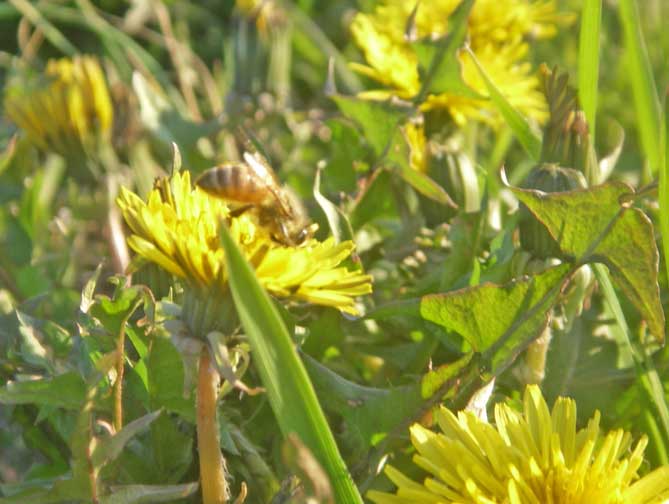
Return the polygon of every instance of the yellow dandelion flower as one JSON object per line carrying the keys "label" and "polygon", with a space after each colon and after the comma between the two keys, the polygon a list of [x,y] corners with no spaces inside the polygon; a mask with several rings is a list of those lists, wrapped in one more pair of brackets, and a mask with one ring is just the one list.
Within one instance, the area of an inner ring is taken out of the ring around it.
{"label": "yellow dandelion flower", "polygon": [[[556,13],[555,1],[503,0],[476,0],[467,23],[469,45],[479,61],[508,100],[525,115],[541,121],[546,118],[545,102],[539,88],[539,82],[526,58],[528,47],[526,42],[528,38],[544,38],[556,33],[555,24],[567,21],[567,17]],[[398,0],[382,0],[371,14],[357,13],[351,25],[353,38],[363,52],[367,65],[353,64],[353,68],[384,85],[384,89],[364,92],[361,96],[373,99],[384,99],[393,95],[406,99],[417,96],[421,85],[416,54],[404,34],[415,3]],[[458,55],[463,82],[484,99],[480,99],[449,93],[427,96],[422,109],[444,108],[448,110],[456,123],[462,125],[469,119],[479,120],[492,124],[498,123],[499,117],[487,97],[486,86],[471,58],[463,52]],[[459,4],[460,0],[427,0],[419,2],[414,21],[416,34],[419,38],[444,36],[449,31],[449,18]]]}
{"label": "yellow dandelion flower", "polygon": [[572,399],[560,397],[550,412],[538,386],[528,386],[524,395],[524,408],[522,414],[501,403],[495,406],[495,427],[470,412],[459,412],[457,416],[442,406],[435,416],[442,432],[436,433],[417,424],[411,427],[411,440],[417,451],[413,461],[430,475],[421,483],[412,480],[390,466],[386,468],[386,474],[398,488],[395,495],[373,491],[367,496],[377,504],[444,504],[448,503],[503,504],[553,503],[558,504],[658,504],[669,500],[669,466],[662,467],[641,478],[638,474],[647,440],[645,436],[632,448],[632,435],[622,430],[614,430],[604,435],[599,428],[599,412],[595,413],[585,429],[576,431],[576,405]]}
{"label": "yellow dandelion flower", "polygon": [[9,87],[4,100],[4,105],[7,116],[23,130],[31,142],[42,150],[55,152],[67,157],[74,157],[86,154],[96,150],[99,141],[103,140],[108,141],[111,134],[113,118],[113,107],[103,72],[97,60],[89,56],[81,56],[71,59],[49,60],[44,73],[44,81],[37,85],[28,85],[24,82]]}
{"label": "yellow dandelion flower", "polygon": [[129,246],[138,254],[174,275],[185,279],[189,286],[208,297],[227,292],[227,274],[225,268],[224,251],[220,243],[220,226],[222,221],[228,225],[231,235],[244,255],[254,267],[260,283],[273,295],[334,307],[345,313],[356,315],[355,297],[371,292],[371,276],[339,266],[353,251],[354,245],[349,241],[336,244],[332,238],[322,242],[311,238],[298,246],[288,246],[278,243],[271,238],[271,231],[260,225],[256,213],[246,212],[233,217],[223,200],[210,196],[199,188],[192,188],[189,171],[173,174],[169,181],[159,182],[149,195],[146,201],[123,187],[117,201],[132,234],[128,239]]}

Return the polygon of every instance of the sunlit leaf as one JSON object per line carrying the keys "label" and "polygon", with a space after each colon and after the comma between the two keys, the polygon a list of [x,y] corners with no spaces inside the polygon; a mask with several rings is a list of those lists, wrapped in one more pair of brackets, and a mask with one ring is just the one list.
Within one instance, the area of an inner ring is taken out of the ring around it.
{"label": "sunlit leaf", "polygon": [[513,188],[514,193],[546,227],[564,254],[581,263],[592,262],[603,262],[609,269],[614,281],[647,322],[649,331],[659,342],[665,340],[664,315],[659,296],[658,277],[658,254],[651,222],[642,211],[631,205],[635,192],[622,182],[611,182],[593,188],[562,193],[545,193],[538,191]]}
{"label": "sunlit leaf", "polygon": [[435,294],[424,296],[421,302],[421,314],[426,319],[458,333],[476,350],[492,360],[492,371],[496,372],[512,361],[546,326],[550,310],[555,303],[567,278],[571,265],[562,264],[535,275],[519,279],[503,285],[488,283],[443,294]]}

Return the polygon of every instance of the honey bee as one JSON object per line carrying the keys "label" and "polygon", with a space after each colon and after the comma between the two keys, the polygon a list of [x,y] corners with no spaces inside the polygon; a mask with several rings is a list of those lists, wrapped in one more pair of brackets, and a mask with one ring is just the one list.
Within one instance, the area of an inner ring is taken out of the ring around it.
{"label": "honey bee", "polygon": [[209,194],[242,205],[233,211],[238,215],[251,208],[256,208],[261,225],[267,227],[276,241],[285,245],[295,246],[301,244],[315,232],[317,225],[310,223],[307,213],[298,197],[288,188],[281,185],[265,157],[255,150],[243,152],[243,161],[219,165],[203,172],[196,181],[196,185]]}

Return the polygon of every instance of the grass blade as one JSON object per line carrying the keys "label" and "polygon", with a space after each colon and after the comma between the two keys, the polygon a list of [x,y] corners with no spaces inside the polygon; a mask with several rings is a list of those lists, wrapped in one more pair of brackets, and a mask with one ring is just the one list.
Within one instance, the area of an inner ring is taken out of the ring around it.
{"label": "grass blade", "polygon": [[664,105],[664,115],[661,127],[661,132],[660,139],[662,148],[661,151],[661,161],[659,177],[658,199],[659,207],[659,222],[662,248],[668,283],[669,281],[669,142],[667,138],[669,131],[669,101],[665,94]]}
{"label": "grass blade", "polygon": [[44,35],[55,47],[68,56],[72,57],[79,52],[56,27],[48,21],[32,3],[25,0],[10,0],[10,3],[28,19],[33,24],[44,33]]}
{"label": "grass blade", "polygon": [[523,147],[535,162],[540,159],[542,141],[532,130],[523,115],[514,108],[502,94],[481,65],[471,49],[466,48],[470,57],[471,57],[486,85],[491,99]]}
{"label": "grass blade", "polygon": [[656,173],[660,167],[660,104],[639,18],[638,8],[635,0],[619,0],[619,14],[624,34],[626,61],[632,87],[641,143],[652,173]]}
{"label": "grass blade", "polygon": [[275,306],[257,280],[251,267],[241,254],[226,229],[222,225],[221,241],[224,248],[233,299],[253,352],[253,361],[260,375],[270,403],[284,436],[293,433],[297,434],[302,442],[310,449],[329,477],[336,502],[356,504],[362,504],[362,499],[340,455],[333,436],[302,362],[299,358],[289,334]]}
{"label": "grass blade", "polygon": [[581,18],[578,67],[578,88],[580,104],[585,113],[590,129],[590,135],[594,146],[596,120],[597,94],[599,71],[599,49],[602,5],[600,0],[584,0]]}
{"label": "grass blade", "polygon": [[655,408],[658,414],[657,420],[659,432],[648,432],[652,437],[652,442],[656,445],[655,450],[659,453],[666,453],[669,440],[669,408],[665,399],[662,382],[652,360],[646,355],[641,353],[632,343],[629,326],[626,321],[623,311],[607,270],[602,264],[595,264],[594,269],[598,283],[605,299],[611,309],[620,330],[623,344],[620,348],[627,353],[626,358],[631,358],[635,364],[636,373],[648,400]]}

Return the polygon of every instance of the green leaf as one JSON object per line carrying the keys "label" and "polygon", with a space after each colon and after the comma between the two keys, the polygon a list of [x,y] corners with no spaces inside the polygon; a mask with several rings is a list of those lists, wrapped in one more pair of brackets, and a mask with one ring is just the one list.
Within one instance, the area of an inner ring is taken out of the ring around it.
{"label": "green leaf", "polygon": [[474,350],[483,354],[492,361],[492,373],[499,373],[546,327],[550,310],[555,303],[571,269],[570,264],[562,264],[535,275],[501,285],[488,283],[443,294],[432,294],[423,297],[421,303],[421,315],[426,319],[442,326],[448,330],[455,331],[468,341]]}
{"label": "green leaf", "polygon": [[533,132],[525,118],[511,105],[485,71],[472,51],[468,49],[469,56],[471,57],[486,85],[492,101],[511,129],[516,137],[530,157],[535,161],[539,160],[541,153],[541,139]]}
{"label": "green leaf", "polygon": [[392,145],[383,164],[389,164],[398,170],[400,177],[417,191],[427,197],[443,205],[447,205],[457,209],[457,206],[446,191],[436,182],[426,174],[417,170],[410,165],[410,147],[403,130],[398,128]]}
{"label": "green leaf", "polygon": [[173,502],[190,496],[195,494],[199,487],[198,482],[178,485],[130,485],[113,487],[113,493],[100,499],[100,504],[150,504],[164,502]]}
{"label": "green leaf", "polygon": [[49,379],[45,378],[34,380],[9,382],[0,391],[0,403],[7,404],[36,404],[60,407],[71,410],[76,410],[80,409],[85,399],[86,389],[85,384],[78,372],[68,372]]}
{"label": "green leaf", "polygon": [[440,391],[444,384],[460,373],[471,361],[474,354],[470,352],[458,360],[450,363],[439,366],[434,369],[428,371],[421,379],[421,396],[426,399],[431,397]]}
{"label": "green leaf", "polygon": [[326,193],[337,193],[342,192],[351,193],[356,190],[357,171],[364,171],[365,166],[362,161],[367,155],[366,147],[363,139],[354,124],[342,117],[333,117],[325,122],[331,132],[331,139],[323,183]]}
{"label": "green leaf", "polygon": [[9,209],[2,208],[0,211],[0,260],[5,268],[9,266],[13,267],[29,266],[31,259],[33,248],[33,243],[29,234],[16,217],[10,214]]}
{"label": "green leaf", "polygon": [[89,309],[94,303],[94,295],[95,291],[102,269],[103,264],[101,262],[97,267],[94,273],[91,277],[86,283],[81,293],[80,310],[83,313],[88,313]]}
{"label": "green leaf", "polygon": [[578,263],[601,262],[608,267],[615,282],[647,322],[649,332],[661,343],[664,339],[664,314],[659,296],[658,275],[658,253],[655,243],[653,228],[649,219],[641,210],[631,207],[630,202],[634,197],[634,190],[622,182],[611,182],[588,189],[559,193],[544,193],[540,191],[511,188],[514,193],[544,225],[558,244],[563,253],[574,258]]}
{"label": "green leaf", "polygon": [[599,72],[599,54],[602,0],[584,0],[582,9],[579,48],[578,71],[578,83],[579,101],[588,121],[591,140],[594,146],[595,139],[596,123],[597,95]]}
{"label": "green leaf", "polygon": [[140,305],[143,299],[142,296],[143,291],[141,287],[133,287],[125,288],[120,285],[112,298],[101,295],[97,297],[95,302],[90,309],[90,313],[99,320],[109,332],[116,336],[122,331],[124,326],[128,319]]}
{"label": "green leaf", "polygon": [[152,409],[164,408],[168,411],[178,413],[191,422],[195,422],[195,410],[194,397],[184,398],[184,384],[185,376],[182,358],[178,351],[168,339],[159,337],[154,339],[150,351],[146,360],[148,375],[150,404]]}
{"label": "green leaf", "polygon": [[36,319],[16,310],[16,314],[19,324],[18,330],[20,337],[20,351],[22,359],[26,362],[41,367],[52,374],[55,370],[54,356],[65,357],[72,345],[71,337],[65,329],[50,321]]}
{"label": "green leaf", "polygon": [[259,284],[252,269],[239,251],[226,228],[222,225],[221,240],[225,253],[227,270],[230,276],[230,284],[236,308],[253,352],[253,362],[259,373],[269,401],[284,436],[294,432],[312,452],[328,475],[334,492],[336,502],[363,503],[361,498],[341,457],[334,439],[302,362],[298,356],[290,336],[277,310],[267,294]]}
{"label": "green leaf", "polygon": [[100,439],[96,444],[91,457],[94,467],[99,468],[118,457],[125,446],[133,437],[146,428],[161,414],[161,409],[143,416],[127,424],[117,433],[109,437]]}
{"label": "green leaf", "polygon": [[305,364],[315,387],[323,401],[323,407],[328,411],[341,416],[344,420],[348,439],[357,453],[364,453],[368,448],[377,444],[391,431],[416,413],[421,407],[423,400],[420,393],[420,383],[384,389],[361,386],[347,380],[324,366],[311,357],[304,355]]}
{"label": "green leaf", "polygon": [[193,457],[193,433],[188,431],[183,432],[177,421],[164,412],[150,427],[153,456],[151,460],[155,473],[158,482],[167,483],[179,483],[190,467]]}
{"label": "green leaf", "polygon": [[399,124],[407,119],[409,114],[413,109],[394,105],[389,102],[382,102],[337,95],[333,99],[343,114],[351,119],[360,126],[364,135],[371,147],[377,163],[396,170],[401,177],[415,189],[422,194],[440,203],[456,206],[444,189],[427,175],[416,170],[410,166],[410,146]]}
{"label": "green leaf", "polygon": [[357,124],[361,129],[371,148],[376,159],[382,159],[386,154],[397,133],[398,127],[408,116],[412,109],[392,104],[388,102],[365,100],[348,96],[336,95],[332,98],[342,113]]}
{"label": "green leaf", "polygon": [[384,218],[392,219],[398,216],[399,212],[394,198],[390,197],[392,190],[390,173],[384,170],[378,170],[368,180],[364,189],[358,198],[353,209],[350,214],[350,223],[356,231],[365,224],[371,221]]}
{"label": "green leaf", "polygon": [[[460,3],[448,19],[449,34],[433,41],[430,37],[414,42],[412,45],[418,61],[418,68],[422,84],[420,90],[415,99],[416,104],[422,103],[429,94],[449,93],[472,98],[484,98],[464,83],[461,72],[460,63],[457,57],[457,52],[463,45],[467,34],[468,18],[475,0],[467,0]],[[430,7],[418,4],[417,9]]]}
{"label": "green leaf", "polygon": [[635,0],[619,0],[619,13],[624,35],[626,76],[628,74],[632,86],[634,101],[634,107],[637,112],[637,121],[640,137],[644,152],[653,173],[660,169],[661,148],[660,143],[660,101],[658,97],[657,90],[643,35],[643,29],[640,22],[637,4]]}

